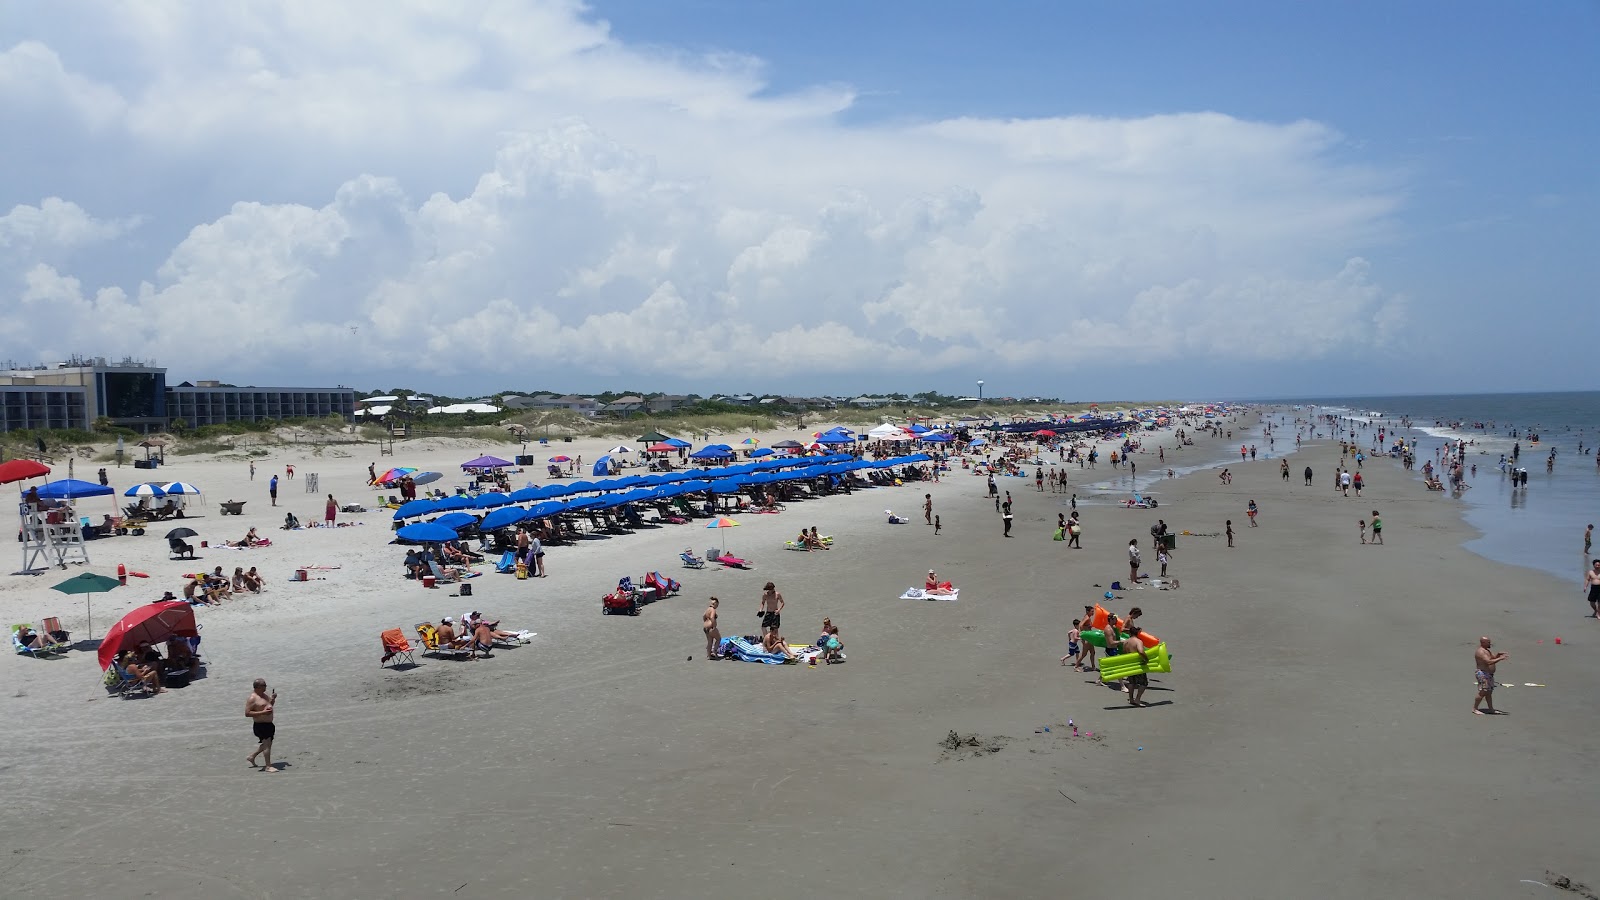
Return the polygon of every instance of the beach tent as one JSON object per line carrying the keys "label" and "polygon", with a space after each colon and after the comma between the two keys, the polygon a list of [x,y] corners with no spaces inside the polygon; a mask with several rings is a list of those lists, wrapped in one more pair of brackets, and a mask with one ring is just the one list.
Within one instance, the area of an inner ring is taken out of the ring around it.
{"label": "beach tent", "polygon": [[674,438],[666,438],[661,442],[678,449],[685,449],[691,446],[689,442]]}
{"label": "beach tent", "polygon": [[671,452],[679,448],[664,442],[658,442],[647,447],[647,452]]}
{"label": "beach tent", "polygon": [[462,469],[475,468],[491,468],[508,467],[514,465],[512,462],[492,456],[485,455],[461,464]]}
{"label": "beach tent", "polygon": [[599,457],[592,466],[591,474],[597,476],[606,476],[611,474],[611,469],[612,461],[609,454]]}
{"label": "beach tent", "polygon": [[727,449],[723,449],[716,446],[709,446],[688,455],[692,459],[720,459],[731,458],[732,454],[731,450]]}
{"label": "beach tent", "polygon": [[846,434],[831,431],[816,439],[816,443],[824,445],[850,444],[854,442],[854,438]]}
{"label": "beach tent", "polygon": [[905,433],[904,429],[898,426],[888,423],[884,423],[875,427],[867,432],[867,436],[872,439],[881,439],[901,435]]}
{"label": "beach tent", "polygon": [[87,497],[110,495],[115,493],[111,487],[74,479],[68,479],[49,483],[38,488],[38,496],[47,499],[73,499]]}

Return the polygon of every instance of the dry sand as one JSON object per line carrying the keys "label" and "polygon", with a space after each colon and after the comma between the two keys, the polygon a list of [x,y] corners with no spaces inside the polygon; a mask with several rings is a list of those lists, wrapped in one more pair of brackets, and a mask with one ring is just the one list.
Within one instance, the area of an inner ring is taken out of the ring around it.
{"label": "dry sand", "polygon": [[[70,896],[375,896],[696,897],[738,889],[871,897],[1125,896],[1134,891],[1190,897],[1544,897],[1548,872],[1600,882],[1587,832],[1597,798],[1595,632],[1574,584],[1490,563],[1459,548],[1469,535],[1449,497],[1430,493],[1386,460],[1367,465],[1368,497],[1348,500],[1330,490],[1337,449],[1318,445],[1292,457],[1293,479],[1280,482],[1275,459],[1235,466],[1231,487],[1204,473],[1155,485],[1156,511],[1087,504],[1083,551],[1049,540],[1065,499],[1013,478],[1017,537],[1006,541],[980,478],[955,473],[931,489],[945,533],[920,525],[920,485],[797,504],[722,535],[689,524],[551,549],[548,580],[480,577],[470,600],[402,581],[384,510],[354,517],[363,527],[281,533],[263,482],[292,461],[303,479],[283,484],[280,505],[315,521],[330,490],[341,502],[369,501],[364,456],[265,459],[252,486],[241,462],[177,459],[158,474],[205,487],[205,517],[187,523],[215,543],[257,525],[276,545],[255,551],[204,550],[201,563],[167,562],[160,534],[91,543],[97,572],[124,562],[155,577],[95,599],[95,634],[196,567],[256,565],[272,579],[266,594],[200,612],[210,677],[149,700],[106,699],[91,651],[61,661],[7,660],[0,755],[10,794],[0,838],[9,851],[4,883]],[[1126,571],[1124,546],[1138,536],[1151,569],[1148,529],[1158,516],[1177,530],[1214,534],[1233,517],[1239,546],[1228,551],[1220,537],[1181,536],[1172,569],[1181,591],[1124,591],[1115,610],[1138,604],[1177,657],[1140,709],[1058,663],[1070,619]],[[786,595],[785,634],[809,641],[825,614],[841,626],[850,663],[815,669],[704,662],[698,620],[708,594],[723,598],[724,633],[753,632],[759,587],[771,578]],[[378,668],[378,631],[472,609],[539,633],[532,643],[471,664],[427,658],[408,672]],[[655,568],[682,580],[684,592],[631,618],[601,617],[597,598],[620,576]],[[256,774],[243,759],[255,746],[241,705],[258,674],[279,690],[278,775]],[[50,592],[54,574],[0,579],[11,622],[60,613],[81,634],[83,601]],[[1472,648],[1481,633],[1508,651],[1496,719],[1471,716]],[[485,448],[431,440],[379,461],[451,471]],[[676,552],[723,544],[756,562],[753,572],[680,569]],[[895,600],[931,566],[964,588],[957,603]],[[829,553],[785,553],[781,541],[810,524],[838,538]],[[1360,546],[1355,522],[1376,507],[1385,513],[1387,547]],[[318,582],[286,583],[288,572],[305,563],[341,564]],[[549,449],[591,459],[607,444],[578,442]],[[248,498],[245,517],[217,517],[216,501]],[[1261,528],[1245,527],[1248,499],[1261,503]],[[916,525],[884,525],[883,508],[916,518]],[[306,472],[318,472],[323,492],[304,494]],[[1309,461],[1319,486],[1303,488],[1298,472]],[[941,745],[952,730],[978,744]],[[120,487],[147,473],[120,470]]]}

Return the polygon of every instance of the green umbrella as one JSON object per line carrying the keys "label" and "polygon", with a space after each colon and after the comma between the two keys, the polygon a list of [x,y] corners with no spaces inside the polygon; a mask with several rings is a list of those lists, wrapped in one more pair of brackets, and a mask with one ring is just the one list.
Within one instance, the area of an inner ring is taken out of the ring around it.
{"label": "green umbrella", "polygon": [[[98,592],[104,592],[120,586],[119,579],[87,572],[75,576],[53,586],[52,589],[69,595],[78,594],[91,595]],[[92,598],[86,596],[89,617],[88,636],[92,640]]]}

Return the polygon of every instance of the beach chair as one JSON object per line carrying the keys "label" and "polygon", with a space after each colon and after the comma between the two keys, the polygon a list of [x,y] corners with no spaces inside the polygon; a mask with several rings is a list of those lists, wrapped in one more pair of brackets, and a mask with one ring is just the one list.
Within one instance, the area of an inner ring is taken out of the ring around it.
{"label": "beach chair", "polygon": [[431,623],[426,622],[413,625],[422,643],[422,653],[426,655],[432,652],[435,656],[452,655],[459,659],[471,655],[470,647],[454,647],[442,645],[436,627]]}
{"label": "beach chair", "polygon": [[681,584],[675,580],[658,572],[649,572],[642,581],[646,587],[654,588],[658,599],[677,594],[681,588]]}
{"label": "beach chair", "polygon": [[412,655],[413,648],[403,634],[402,630],[398,627],[383,631],[380,635],[380,639],[383,649],[383,655],[380,661],[380,667],[389,664],[391,660],[398,660],[393,664],[397,667],[402,664],[415,665]]}
{"label": "beach chair", "polygon": [[136,678],[119,663],[113,662],[111,667],[107,669],[103,682],[109,694],[126,699],[132,697],[147,696],[152,694],[152,688],[144,682]]}
{"label": "beach chair", "polygon": [[195,559],[195,549],[192,545],[185,542],[180,538],[169,539],[169,558],[181,558],[186,556],[190,559]]}
{"label": "beach chair", "polygon": [[694,556],[691,551],[687,549],[680,553],[680,558],[686,567],[694,569],[701,569],[705,567],[705,560],[701,558]]}
{"label": "beach chair", "polygon": [[36,632],[44,636],[43,646],[39,648],[34,648],[22,645],[19,635],[21,630],[24,626],[34,631],[32,623],[14,624],[11,628],[11,635],[14,651],[18,654],[43,659],[65,655],[66,647],[50,640],[50,636],[45,632]]}
{"label": "beach chair", "polygon": [[50,617],[43,620],[43,634],[59,645],[70,645],[70,633],[62,628],[59,617]]}
{"label": "beach chair", "polygon": [[437,584],[443,584],[452,583],[457,580],[457,576],[451,571],[445,569],[440,566],[437,561],[430,560],[428,563],[429,570],[434,577]]}

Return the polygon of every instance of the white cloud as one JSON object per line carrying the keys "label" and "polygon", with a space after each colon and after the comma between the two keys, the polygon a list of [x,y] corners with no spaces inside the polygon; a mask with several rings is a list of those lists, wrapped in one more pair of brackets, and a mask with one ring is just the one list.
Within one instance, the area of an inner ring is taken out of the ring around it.
{"label": "white cloud", "polygon": [[[159,160],[161,205],[141,212],[177,229],[166,247],[123,239],[131,224],[94,220],[95,195],[18,206],[0,220],[0,300],[22,300],[37,324],[65,328],[89,315],[117,326],[82,335],[99,354],[148,353],[171,333],[187,334],[183,362],[225,373],[243,366],[303,381],[309,373],[412,372],[511,383],[532,373],[749,376],[754,369],[795,385],[818,373],[917,374],[981,366],[1038,372],[1127,357],[1312,359],[1399,337],[1405,302],[1378,286],[1366,261],[1400,201],[1391,175],[1341,161],[1341,136],[1319,122],[1256,123],[1213,112],[1120,119],[1073,117],[845,126],[834,117],[854,99],[844,86],[771,96],[758,61],[734,55],[700,57],[629,47],[575,3],[474,3],[133,4],[104,7],[77,41],[122,34],[123,57],[97,64],[23,30],[0,58],[0,119],[60,131],[59,108],[93,129],[73,166],[140,172]],[[108,242],[144,283],[92,291],[95,266],[64,254],[93,241]],[[24,357],[37,350],[14,330],[0,339],[0,354]],[[58,110],[50,113],[21,89],[30,86]]]}

